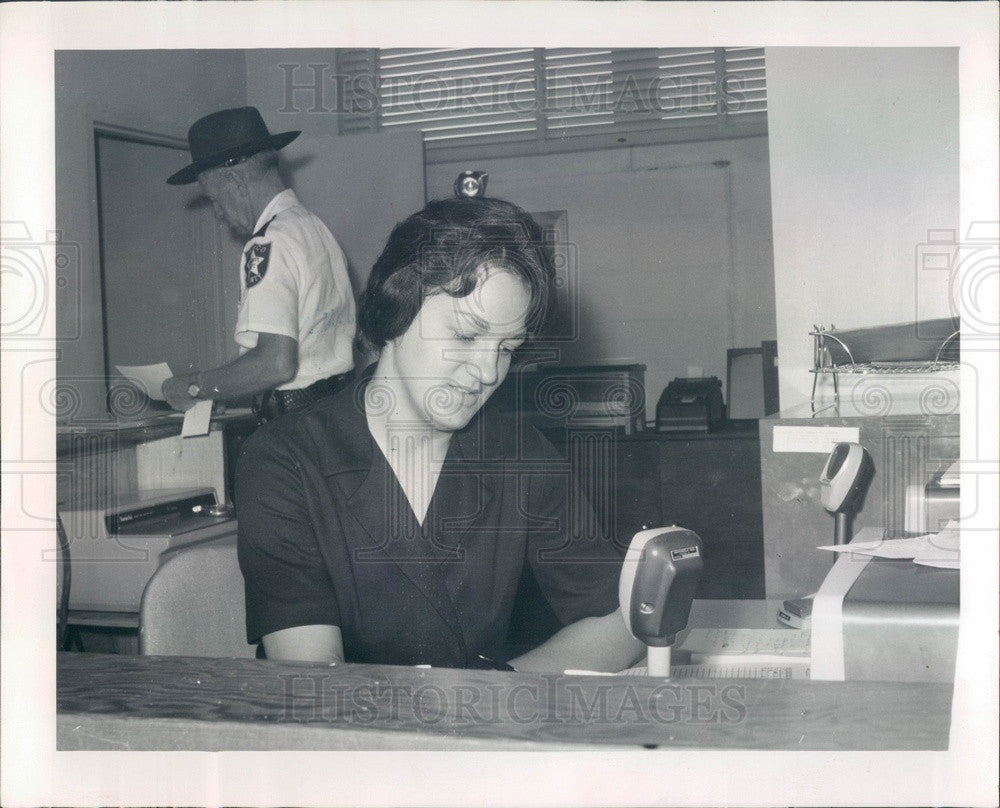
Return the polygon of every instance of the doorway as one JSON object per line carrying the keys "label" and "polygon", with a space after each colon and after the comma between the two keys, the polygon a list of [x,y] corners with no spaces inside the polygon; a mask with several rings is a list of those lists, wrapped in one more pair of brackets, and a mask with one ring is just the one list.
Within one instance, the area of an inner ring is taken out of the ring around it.
{"label": "doorway", "polygon": [[165,179],[187,160],[187,144],[182,140],[146,133],[141,134],[100,126],[94,132],[100,251],[105,371],[110,386],[118,375],[115,365],[138,365],[166,362],[174,373],[221,364],[236,350],[228,336],[234,328],[239,291],[237,269],[240,246],[215,219],[210,206],[201,201],[198,186],[168,186]]}

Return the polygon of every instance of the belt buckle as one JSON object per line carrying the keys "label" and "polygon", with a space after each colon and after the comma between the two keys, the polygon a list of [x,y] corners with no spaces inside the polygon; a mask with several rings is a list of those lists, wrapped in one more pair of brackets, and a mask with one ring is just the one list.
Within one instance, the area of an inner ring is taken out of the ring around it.
{"label": "belt buckle", "polygon": [[252,409],[257,419],[259,425],[262,425],[273,419],[284,413],[284,403],[278,394],[282,391],[272,390],[265,391],[258,396],[254,397]]}

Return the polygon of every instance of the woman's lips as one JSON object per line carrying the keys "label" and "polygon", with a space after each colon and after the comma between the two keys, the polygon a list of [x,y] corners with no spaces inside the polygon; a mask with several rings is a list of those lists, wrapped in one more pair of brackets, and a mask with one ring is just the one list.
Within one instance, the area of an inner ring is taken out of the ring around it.
{"label": "woman's lips", "polygon": [[481,395],[483,389],[471,389],[463,387],[459,385],[452,384],[450,387],[462,396],[464,401],[467,403],[471,403],[477,401]]}

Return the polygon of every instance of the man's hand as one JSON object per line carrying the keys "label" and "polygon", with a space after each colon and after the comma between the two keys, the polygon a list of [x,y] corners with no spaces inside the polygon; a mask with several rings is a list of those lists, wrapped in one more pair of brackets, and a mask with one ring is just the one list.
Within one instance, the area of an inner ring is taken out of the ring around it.
{"label": "man's hand", "polygon": [[188,388],[195,380],[195,374],[186,374],[169,378],[162,383],[161,393],[172,408],[181,412],[185,412],[196,404],[198,400],[188,395]]}
{"label": "man's hand", "polygon": [[[298,367],[298,340],[282,335],[262,332],[258,334],[257,345],[225,365],[171,377],[162,384],[161,392],[172,408],[185,412],[201,399],[226,400],[255,394],[278,387],[294,378]],[[192,383],[197,383],[202,391],[198,400],[188,395],[188,389]]]}

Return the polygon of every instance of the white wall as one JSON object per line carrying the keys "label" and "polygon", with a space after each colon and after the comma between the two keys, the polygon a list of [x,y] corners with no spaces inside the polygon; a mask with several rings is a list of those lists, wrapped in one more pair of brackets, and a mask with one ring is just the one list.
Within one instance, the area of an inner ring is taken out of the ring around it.
{"label": "white wall", "polygon": [[[750,346],[775,337],[767,137],[750,139],[629,148],[522,159],[498,160],[474,167],[491,171],[489,191],[535,211],[567,210],[568,236],[576,249],[582,317],[579,339],[565,346],[564,362],[577,364],[624,357],[647,365],[647,418],[651,418],[660,391],[674,376],[685,376],[693,366],[725,380],[725,349]],[[250,103],[260,108],[271,130],[302,129],[305,135],[282,155],[285,171],[320,213],[335,221],[340,203],[380,214],[364,216],[366,232],[338,232],[353,264],[354,281],[359,286],[393,223],[429,198],[452,194],[452,180],[467,164],[428,166],[425,186],[420,183],[419,146],[397,149],[387,170],[408,177],[404,182],[366,182],[354,166],[345,184],[323,170],[324,142],[333,154],[338,122],[333,112],[314,111],[309,91],[298,91],[288,104],[282,63],[332,64],[331,49],[306,50],[185,51],[61,53],[57,62],[57,130],[58,222],[67,237],[80,244],[83,264],[80,288],[67,290],[64,300],[80,291],[84,323],[80,340],[65,344],[60,376],[104,377],[91,133],[86,124],[92,117],[182,137],[193,119],[216,109]],[[87,401],[95,417],[103,414],[104,402],[93,397]],[[60,317],[70,317],[70,307],[60,306]]]}
{"label": "white wall", "polygon": [[[749,139],[680,144],[427,166],[427,194],[430,199],[450,195],[455,176],[466,167],[490,172],[487,194],[507,199],[533,212],[565,210],[579,280],[580,326],[576,339],[562,346],[564,364],[582,364],[622,358],[647,365],[647,418],[652,419],[660,392],[673,377],[686,376],[692,366],[726,381],[726,348],[757,346],[762,340],[775,338],[774,296],[771,260],[767,138]],[[718,160],[729,161],[728,168],[712,165]]]}
{"label": "white wall", "polygon": [[[245,69],[242,51],[158,51],[57,52],[55,65],[56,181],[57,224],[63,242],[73,244],[79,252],[79,272],[68,278],[66,286],[57,286],[57,335],[75,334],[74,338],[60,340],[57,370],[61,382],[75,383],[81,393],[81,407],[73,416],[82,420],[106,417],[98,230],[95,192],[93,120],[183,138],[193,120],[212,111],[246,103]],[[238,295],[234,264],[233,287]],[[235,300],[229,309],[235,314]]]}
{"label": "white wall", "polygon": [[[390,132],[339,137],[333,82],[327,79],[323,99],[306,89],[287,93],[287,75],[302,85],[313,74],[308,65],[333,65],[333,49],[277,50],[258,49],[246,51],[247,103],[259,109],[271,132],[298,130],[303,133],[283,153],[284,175],[304,204],[328,225],[347,256],[354,292],[359,293],[394,224],[424,205],[423,137],[416,131]],[[280,68],[281,64],[306,66],[293,72]]]}
{"label": "white wall", "polygon": [[809,401],[813,346],[808,335],[814,324],[852,328],[951,316],[947,273],[920,266],[920,248],[932,230],[956,231],[959,221],[958,88],[957,49],[767,48],[766,53],[774,256],[781,401],[783,409]]}

